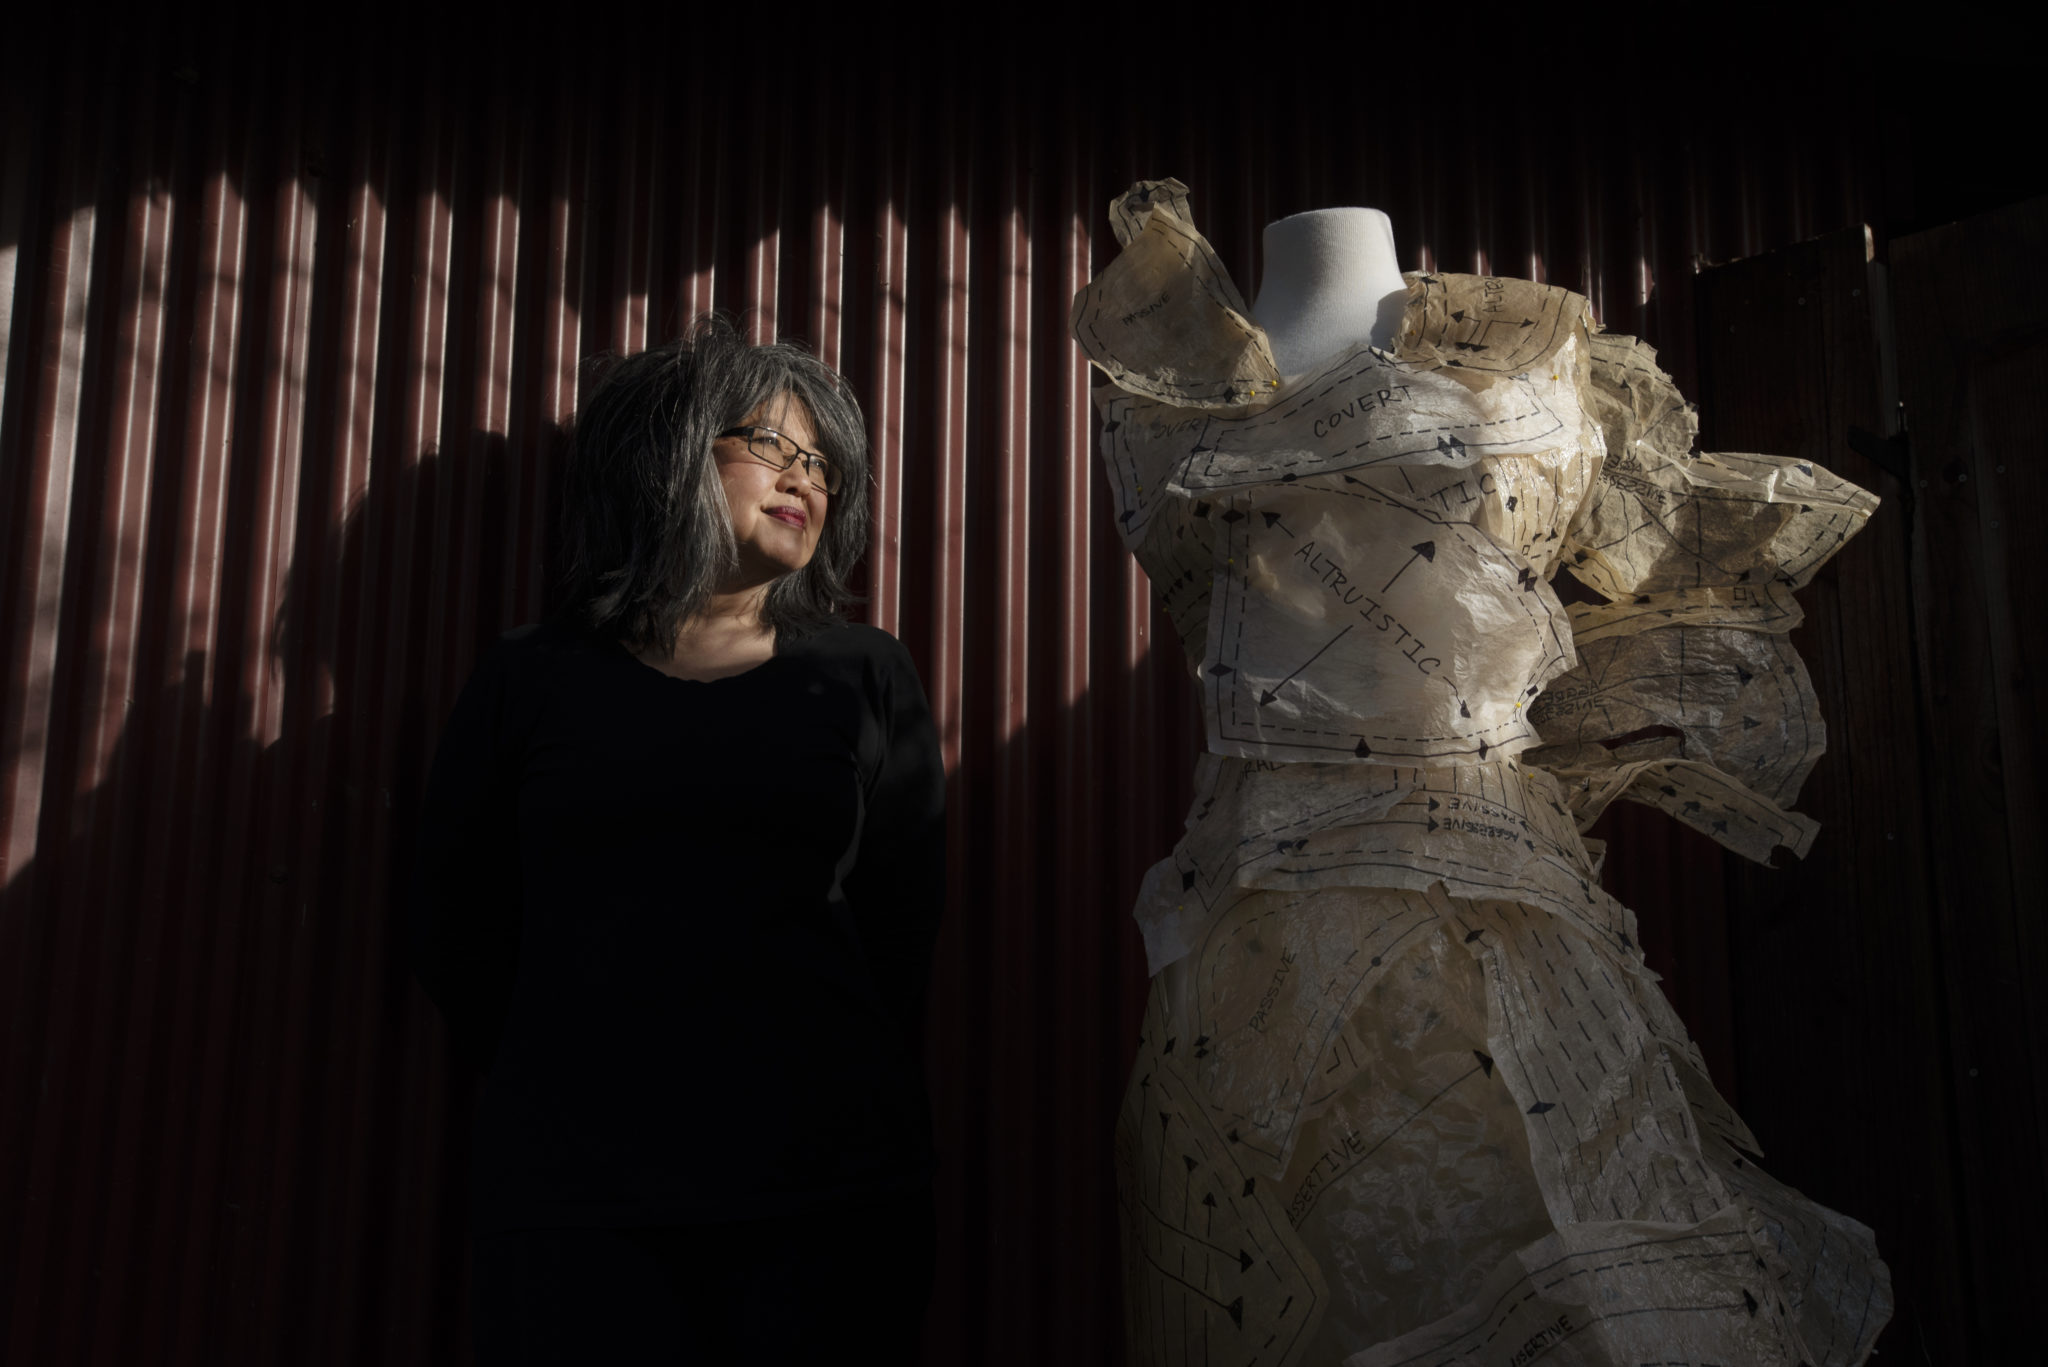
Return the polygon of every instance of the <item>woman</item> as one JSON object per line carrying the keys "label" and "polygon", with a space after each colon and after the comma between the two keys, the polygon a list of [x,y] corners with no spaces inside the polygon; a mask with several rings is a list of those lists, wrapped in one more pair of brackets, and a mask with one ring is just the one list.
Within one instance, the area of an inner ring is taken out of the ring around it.
{"label": "woman", "polygon": [[684,341],[614,362],[578,414],[563,507],[567,586],[558,619],[504,637],[469,681],[443,735],[426,798],[415,936],[418,974],[482,1073],[472,1194],[479,1362],[783,1361],[855,1341],[896,1362],[913,1360],[931,1267],[929,1126],[920,1061],[926,977],[943,891],[943,772],[938,744],[911,659],[886,632],[841,622],[848,572],[866,545],[867,477],[862,416],[840,378],[796,347],[750,346],[715,320]]}

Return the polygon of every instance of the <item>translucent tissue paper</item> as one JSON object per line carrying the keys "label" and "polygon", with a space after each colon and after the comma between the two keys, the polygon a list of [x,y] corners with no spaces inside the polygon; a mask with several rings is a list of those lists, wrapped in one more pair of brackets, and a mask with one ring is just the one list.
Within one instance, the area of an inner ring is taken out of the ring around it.
{"label": "translucent tissue paper", "polygon": [[[1076,298],[1073,335],[1110,381],[1096,395],[1115,520],[1180,634],[1202,698],[1209,740],[1185,837],[1148,875],[1136,909],[1155,980],[1116,1142],[1134,1361],[1286,1364],[1859,1362],[1890,1313],[1889,1279],[1867,1229],[1770,1180],[1640,956],[1632,914],[1602,890],[1582,831],[1618,797],[1654,805],[1754,860],[1810,845],[1814,824],[1789,809],[1826,740],[1811,686],[1787,635],[1801,618],[1793,593],[1868,518],[1876,499],[1818,467],[1756,454],[1694,454],[1694,416],[1644,344],[1596,328],[1580,295],[1529,281],[1445,274],[1414,276],[1395,349],[1358,347],[1285,378],[1222,264],[1193,224],[1185,185],[1143,182],[1111,205],[1122,254]],[[1565,608],[1551,586],[1562,568],[1608,601]]]}

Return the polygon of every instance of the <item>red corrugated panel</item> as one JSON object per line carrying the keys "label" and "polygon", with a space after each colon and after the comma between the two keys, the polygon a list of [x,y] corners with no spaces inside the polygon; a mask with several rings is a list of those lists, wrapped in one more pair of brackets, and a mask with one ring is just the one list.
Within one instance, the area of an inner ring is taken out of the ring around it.
{"label": "red corrugated panel", "polygon": [[708,308],[733,310],[759,336],[798,335],[851,376],[870,415],[877,477],[867,616],[906,639],[924,672],[952,765],[952,894],[933,997],[943,1247],[931,1361],[1115,1363],[1122,1352],[1109,1139],[1144,982],[1128,903],[1178,829],[1199,730],[1176,645],[1156,638],[1147,586],[1100,513],[1087,372],[1065,334],[1071,296],[1114,252],[1102,209],[1134,177],[1178,174],[1249,293],[1266,218],[1335,202],[1388,208],[1410,264],[1531,274],[1586,290],[1611,324],[1648,333],[1689,380],[1691,267],[1852,220],[1865,192],[1835,125],[1766,143],[1749,133],[1560,124],[1498,137],[1442,119],[1391,132],[1334,97],[1298,100],[1255,129],[1188,88],[1092,101],[1021,78],[836,76],[819,86],[678,82],[636,62],[602,73],[457,51],[388,70],[164,32],[153,42],[26,67],[17,52],[0,155],[0,595],[4,595],[0,1103],[0,1351],[9,1362],[449,1362],[461,1341],[463,1116],[432,1016],[399,963],[391,908],[432,738],[482,642],[542,610],[554,480],[585,357],[659,341]]}

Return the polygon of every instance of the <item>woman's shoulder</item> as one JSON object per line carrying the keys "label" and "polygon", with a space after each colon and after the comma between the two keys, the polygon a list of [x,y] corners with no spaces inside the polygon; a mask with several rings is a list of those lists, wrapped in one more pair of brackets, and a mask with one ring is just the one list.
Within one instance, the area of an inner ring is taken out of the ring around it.
{"label": "woman's shoulder", "polygon": [[601,668],[608,657],[618,653],[617,648],[571,623],[547,619],[507,630],[479,654],[472,682],[506,688],[523,695],[538,685],[543,688],[565,676],[586,672],[592,664]]}
{"label": "woman's shoulder", "polygon": [[922,696],[923,686],[916,663],[905,645],[886,630],[860,623],[840,621],[820,627],[778,649],[778,655],[807,659],[831,674],[861,678],[880,706],[891,706],[886,699]]}
{"label": "woman's shoulder", "polygon": [[896,667],[912,667],[909,653],[899,640],[887,631],[861,623],[839,620],[820,626],[790,643],[777,653],[869,659]]}

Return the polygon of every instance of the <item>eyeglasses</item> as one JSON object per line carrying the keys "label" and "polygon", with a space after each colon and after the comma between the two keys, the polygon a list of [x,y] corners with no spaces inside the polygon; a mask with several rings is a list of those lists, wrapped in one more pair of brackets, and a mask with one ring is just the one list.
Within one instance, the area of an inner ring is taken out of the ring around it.
{"label": "eyeglasses", "polygon": [[720,438],[736,437],[745,438],[750,455],[779,470],[786,470],[801,459],[803,472],[812,484],[830,495],[836,495],[843,485],[843,474],[838,464],[816,453],[805,450],[784,434],[766,426],[738,426],[719,433]]}

